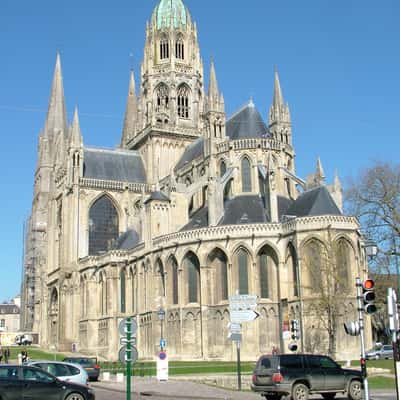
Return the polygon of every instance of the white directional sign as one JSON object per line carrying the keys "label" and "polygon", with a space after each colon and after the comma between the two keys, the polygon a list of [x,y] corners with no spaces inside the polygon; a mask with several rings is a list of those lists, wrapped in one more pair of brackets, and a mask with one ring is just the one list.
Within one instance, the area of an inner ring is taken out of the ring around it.
{"label": "white directional sign", "polygon": [[[120,344],[122,345],[126,345],[128,343],[128,339],[125,337],[121,337],[120,340]],[[136,337],[132,337],[132,340],[131,338],[130,342],[132,346],[136,346],[137,342],[137,338]]]}
{"label": "white directional sign", "polygon": [[232,312],[231,310],[230,318],[233,323],[239,323],[252,321],[259,317],[259,315],[256,311],[250,310],[233,310]]}
{"label": "white directional sign", "polygon": [[[258,296],[256,295],[245,294],[243,295],[238,294],[229,297],[230,318],[231,324],[239,324],[243,322],[247,322],[255,320],[259,315],[255,310],[257,306],[257,302]],[[237,331],[233,333],[241,333]]]}
{"label": "white directional sign", "polygon": [[234,323],[230,322],[232,323],[228,323],[228,329],[229,329],[231,333],[241,333],[241,324],[239,323]]}
{"label": "white directional sign", "polygon": [[242,336],[240,333],[229,333],[228,335],[228,339],[230,339],[232,341],[237,342],[241,342]]}

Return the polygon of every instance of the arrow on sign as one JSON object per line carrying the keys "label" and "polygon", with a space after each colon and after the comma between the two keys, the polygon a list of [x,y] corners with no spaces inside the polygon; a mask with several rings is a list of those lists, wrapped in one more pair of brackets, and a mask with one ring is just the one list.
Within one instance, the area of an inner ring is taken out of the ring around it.
{"label": "arrow on sign", "polygon": [[231,321],[231,322],[236,323],[247,322],[252,321],[259,317],[259,313],[253,310],[238,310],[240,311],[233,310],[230,317]]}

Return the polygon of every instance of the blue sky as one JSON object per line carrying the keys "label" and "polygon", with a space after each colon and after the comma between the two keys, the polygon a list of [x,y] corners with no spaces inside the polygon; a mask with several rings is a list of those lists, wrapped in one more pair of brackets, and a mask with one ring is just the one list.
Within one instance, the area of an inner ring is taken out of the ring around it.
{"label": "blue sky", "polygon": [[[207,78],[210,59],[214,59],[220,87],[225,97],[227,115],[231,114],[252,96],[257,107],[265,119],[272,98],[274,65],[278,67],[285,99],[289,102],[292,115],[297,174],[303,177],[314,170],[316,159],[320,155],[327,177],[332,181],[335,168],[344,182],[374,160],[398,160],[400,95],[400,23],[400,3],[396,0],[336,0],[272,1],[184,0],[198,26],[200,44]],[[43,127],[57,49],[61,51],[68,114],[71,119],[74,106],[79,106],[85,144],[113,148],[119,141],[128,86],[131,53],[137,78],[143,52],[145,24],[159,0],[121,0],[113,2],[104,0],[70,0],[65,2],[18,0],[2,0],[0,15],[0,132],[3,144],[0,165],[3,194],[0,198],[1,227],[0,301],[11,297],[19,291],[22,254],[22,224],[31,207],[38,134]]]}

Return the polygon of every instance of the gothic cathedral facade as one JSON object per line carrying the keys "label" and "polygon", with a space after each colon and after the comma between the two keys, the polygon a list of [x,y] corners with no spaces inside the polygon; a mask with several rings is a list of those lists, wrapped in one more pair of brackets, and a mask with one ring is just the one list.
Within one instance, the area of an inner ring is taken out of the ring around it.
{"label": "gothic cathedral facade", "polygon": [[[356,314],[354,278],[368,273],[365,251],[357,220],[342,213],[342,187],[337,176],[332,184],[327,184],[321,162],[317,160],[316,171],[304,179],[296,176],[291,117],[284,99],[278,75],[275,71],[273,96],[266,124],[252,100],[228,119],[225,114],[225,101],[218,84],[215,66],[211,62],[208,86],[206,91],[196,25],[182,0],[160,0],[146,28],[146,40],[138,87],[131,71],[123,131],[119,148],[101,149],[84,145],[77,109],[70,125],[67,120],[60,55],[57,59],[46,121],[40,136],[31,216],[26,226],[22,315],[23,329],[38,332],[43,346],[69,351],[73,343],[80,352],[115,360],[119,349],[118,323],[125,317],[133,316],[138,324],[137,345],[141,359],[152,359],[157,352],[162,328],[171,359],[235,359],[235,347],[228,338],[230,317],[229,296],[236,294],[257,294],[259,319],[242,325],[242,357],[251,360],[275,346],[286,353],[290,339],[288,334],[290,318],[300,320],[302,351],[332,353],[340,359],[357,356],[356,339],[345,335],[342,326],[343,320]],[[162,323],[157,316],[160,308],[166,312]]]}

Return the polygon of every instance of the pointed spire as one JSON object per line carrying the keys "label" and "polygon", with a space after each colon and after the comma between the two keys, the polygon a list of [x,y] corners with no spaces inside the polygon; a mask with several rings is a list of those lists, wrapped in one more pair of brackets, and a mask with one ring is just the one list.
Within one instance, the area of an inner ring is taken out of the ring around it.
{"label": "pointed spire", "polygon": [[275,68],[274,87],[273,104],[275,108],[284,106],[284,101],[281,87],[277,68]]}
{"label": "pointed spire", "polygon": [[219,97],[219,93],[217,80],[216,75],[214,63],[215,62],[211,61],[210,74],[209,80],[208,97],[211,99],[216,99]]}
{"label": "pointed spire", "polygon": [[134,72],[132,68],[130,78],[128,95],[127,104],[125,115],[123,131],[121,143],[121,148],[134,136],[135,132],[136,123],[137,115],[137,101],[135,89],[135,81]]}
{"label": "pointed spire", "polygon": [[70,135],[70,141],[71,147],[81,147],[83,142],[80,127],[80,125],[78,113],[78,108],[76,107],[74,112],[73,121],[71,126]]}
{"label": "pointed spire", "polygon": [[315,176],[315,182],[321,184],[325,179],[325,175],[320,158],[318,156],[316,169]]}
{"label": "pointed spire", "polygon": [[49,103],[47,116],[45,126],[45,134],[50,137],[54,137],[59,131],[63,132],[65,136],[67,133],[67,118],[64,94],[63,82],[61,66],[61,59],[60,54],[61,53],[57,52],[56,62],[50,98]]}
{"label": "pointed spire", "polygon": [[333,186],[335,191],[341,191],[342,189],[342,187],[340,179],[338,175],[338,171],[336,170],[335,169],[334,181]]}

